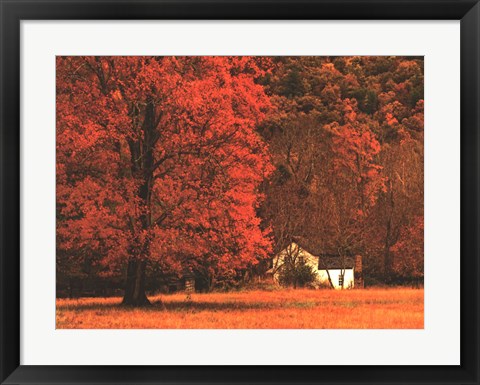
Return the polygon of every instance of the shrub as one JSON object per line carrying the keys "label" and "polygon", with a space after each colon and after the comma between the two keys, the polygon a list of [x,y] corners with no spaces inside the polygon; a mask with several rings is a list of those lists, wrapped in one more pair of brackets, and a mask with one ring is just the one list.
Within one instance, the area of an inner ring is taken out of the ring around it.
{"label": "shrub", "polygon": [[302,262],[297,261],[292,263],[287,263],[282,266],[279,273],[279,283],[283,286],[293,286],[294,288],[301,287],[314,286],[316,279],[316,275],[312,267]]}

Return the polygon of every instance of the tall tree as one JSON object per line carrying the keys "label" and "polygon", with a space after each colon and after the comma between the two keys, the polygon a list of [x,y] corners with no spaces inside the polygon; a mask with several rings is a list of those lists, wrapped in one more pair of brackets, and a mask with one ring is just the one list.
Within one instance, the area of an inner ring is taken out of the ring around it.
{"label": "tall tree", "polygon": [[270,104],[261,86],[254,80],[265,73],[253,58],[209,57],[59,57],[57,61],[57,222],[59,237],[57,247],[63,254],[73,253],[81,249],[93,249],[100,263],[109,269],[119,265],[126,265],[126,284],[123,304],[138,306],[149,304],[145,291],[145,276],[147,263],[159,261],[178,271],[210,261],[213,272],[219,273],[255,264],[269,254],[271,243],[255,212],[263,198],[257,187],[271,172],[267,147],[255,131],[255,127],[263,118]]}

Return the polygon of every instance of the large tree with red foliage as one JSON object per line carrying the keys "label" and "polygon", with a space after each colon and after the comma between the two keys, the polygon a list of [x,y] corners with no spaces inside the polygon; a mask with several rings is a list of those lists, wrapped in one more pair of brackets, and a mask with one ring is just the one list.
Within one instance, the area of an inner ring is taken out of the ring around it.
{"label": "large tree with red foliage", "polygon": [[269,99],[255,80],[263,71],[252,58],[210,57],[58,57],[57,62],[57,253],[74,257],[86,252],[95,263],[108,268],[105,272],[126,267],[126,282],[124,304],[137,306],[149,303],[145,293],[145,273],[147,264],[153,260],[175,271],[208,266],[213,274],[247,267],[266,257],[271,249],[270,239],[260,226],[256,210],[263,197],[258,191],[258,186],[271,172],[267,147],[254,130],[269,107]]}

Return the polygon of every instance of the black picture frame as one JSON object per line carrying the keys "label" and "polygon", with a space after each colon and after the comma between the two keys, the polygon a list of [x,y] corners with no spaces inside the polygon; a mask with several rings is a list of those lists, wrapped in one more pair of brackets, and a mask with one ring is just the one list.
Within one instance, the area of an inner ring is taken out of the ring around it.
{"label": "black picture frame", "polygon": [[[480,288],[478,228],[479,208],[479,179],[480,35],[480,6],[477,0],[270,0],[197,0],[90,1],[86,0],[0,0],[1,22],[1,68],[0,191],[1,213],[0,217],[1,289],[0,382],[4,384],[195,384],[203,383],[222,384],[307,384],[355,384],[359,383],[380,384],[479,384],[479,296]],[[20,366],[20,169],[20,20],[108,20],[113,19],[227,19],[271,19],[412,20],[461,20],[461,364],[457,366],[123,366]]]}

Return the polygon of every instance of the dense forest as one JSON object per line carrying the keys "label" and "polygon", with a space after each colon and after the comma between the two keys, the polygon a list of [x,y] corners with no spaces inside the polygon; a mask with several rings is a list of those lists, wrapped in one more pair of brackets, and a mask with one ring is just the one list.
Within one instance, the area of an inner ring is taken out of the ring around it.
{"label": "dense forest", "polygon": [[75,288],[124,289],[124,303],[138,305],[148,303],[146,291],[159,289],[164,283],[188,273],[194,275],[200,290],[238,287],[265,275],[274,255],[296,239],[316,249],[339,254],[360,254],[363,258],[366,285],[423,283],[423,123],[423,57],[366,57],[57,57],[57,295],[72,295]]}

